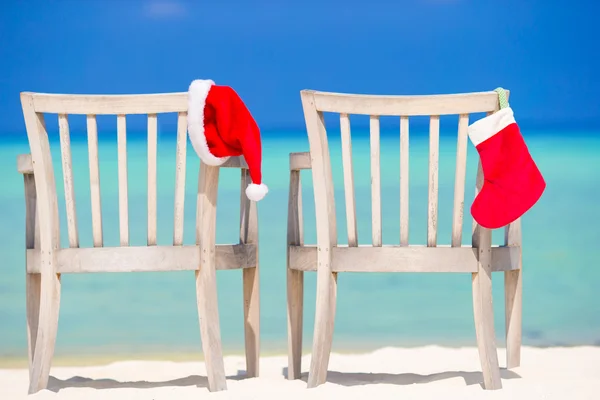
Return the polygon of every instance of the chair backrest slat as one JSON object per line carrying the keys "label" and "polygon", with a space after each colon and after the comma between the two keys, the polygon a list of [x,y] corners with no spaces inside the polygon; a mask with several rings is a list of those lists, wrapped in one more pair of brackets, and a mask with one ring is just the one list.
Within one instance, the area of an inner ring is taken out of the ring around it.
{"label": "chair backrest slat", "polygon": [[148,187],[148,207],[147,245],[156,245],[157,227],[157,144],[157,114],[148,114],[148,133],[147,142],[148,150],[147,154],[148,160],[148,169],[147,173]]}
{"label": "chair backrest slat", "polygon": [[371,171],[371,192],[372,214],[372,245],[379,248],[382,244],[381,207],[381,194],[380,161],[380,122],[378,116],[370,116],[370,149]]}
{"label": "chair backrest slat", "polygon": [[174,208],[174,228],[173,245],[183,245],[184,220],[184,204],[185,190],[186,168],[187,127],[187,113],[183,112],[178,113],[177,130],[176,159],[175,193]]}
{"label": "chair backrest slat", "polygon": [[64,184],[66,210],[69,244],[71,248],[75,248],[79,247],[79,240],[77,224],[76,206],[75,202],[72,161],[71,151],[70,136],[68,118],[66,114],[58,114],[60,142]]}
{"label": "chair backrest slat", "polygon": [[[483,186],[484,181],[483,172],[481,161],[479,161],[478,164],[475,183],[475,191],[474,198],[476,198],[480,191]],[[478,246],[479,240],[478,232],[477,231],[479,226],[478,225],[474,218],[472,224],[472,238],[474,246]],[[486,112],[486,116],[492,115],[493,111]],[[505,239],[507,238],[508,232],[508,226],[505,232]],[[508,97],[508,91],[507,93],[507,99]]]}
{"label": "chair backrest slat", "polygon": [[408,246],[409,238],[409,121],[408,116],[401,116],[400,121],[400,242],[401,246]]}
{"label": "chair backrest slat", "polygon": [[129,246],[129,228],[128,205],[128,183],[127,160],[126,118],[126,115],[120,113],[117,117],[118,167],[118,175],[119,211],[120,243],[121,246]]}
{"label": "chair backrest slat", "polygon": [[103,242],[102,215],[101,206],[100,184],[99,165],[98,144],[96,115],[91,114],[86,117],[87,122],[88,144],[89,160],[90,182],[91,204],[92,220],[93,242],[94,247],[103,247]]}
{"label": "chair backrest slat", "polygon": [[349,115],[341,113],[340,118],[341,140],[345,194],[348,240],[348,245],[355,248],[358,244],[358,238],[356,213],[353,169],[352,154],[351,133]]}
{"label": "chair backrest slat", "polygon": [[349,114],[369,115],[370,123],[371,209],[372,239],[373,246],[382,246],[381,169],[380,116],[400,116],[400,246],[409,246],[409,118],[416,116],[429,116],[428,196],[427,205],[427,246],[434,247],[438,245],[440,137],[440,117],[447,115],[458,115],[458,127],[452,219],[451,247],[461,247],[464,217],[469,115],[475,113],[493,113],[499,109],[498,94],[492,91],[488,92],[421,96],[390,96],[332,93],[303,90],[301,94],[309,139],[314,181],[317,218],[329,220],[328,229],[317,223],[317,237],[319,245],[327,246],[334,245],[335,221],[334,195],[327,135],[323,118],[323,112],[340,113],[342,156],[349,246],[357,246],[356,213],[353,177]]}
{"label": "chair backrest slat", "polygon": [[[326,183],[325,187],[326,195],[326,204],[328,212],[326,219],[328,219],[329,231],[329,242],[335,245],[337,244],[337,228],[334,194],[333,182],[331,164],[330,162],[325,162],[323,166],[323,177]],[[326,130],[324,116],[323,112],[318,112],[317,125],[320,135],[326,135]],[[321,141],[322,150],[322,154],[329,155],[329,146],[326,136],[325,140]],[[329,216],[335,216],[332,218]]]}
{"label": "chair backrest slat", "polygon": [[430,117],[429,142],[429,152],[428,197],[428,216],[427,239],[427,246],[434,247],[437,245],[438,207],[438,183],[439,161],[439,141],[440,117],[434,115]]}
{"label": "chair backrest slat", "polygon": [[466,172],[466,167],[468,136],[468,132],[469,114],[462,114],[459,116],[456,160],[454,194],[452,230],[451,247],[461,247],[462,235],[464,203],[464,199]]}

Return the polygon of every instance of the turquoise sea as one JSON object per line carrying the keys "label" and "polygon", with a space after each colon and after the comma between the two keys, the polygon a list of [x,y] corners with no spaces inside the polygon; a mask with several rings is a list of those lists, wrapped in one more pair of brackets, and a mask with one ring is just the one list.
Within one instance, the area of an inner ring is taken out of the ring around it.
{"label": "turquoise sea", "polygon": [[[524,344],[542,346],[588,344],[600,345],[600,271],[597,254],[599,241],[600,199],[600,131],[522,130],[531,152],[547,182],[547,190],[537,205],[523,217],[524,263]],[[113,354],[199,354],[201,349],[193,272],[166,273],[81,274],[64,276],[56,357],[77,357]],[[340,275],[333,351],[432,344],[475,345],[470,278],[469,274],[347,274]],[[262,348],[264,353],[285,352],[287,323],[285,286],[286,238],[289,152],[308,151],[307,135],[301,130],[263,131],[263,179],[271,192],[259,204]],[[24,211],[23,180],[16,170],[16,154],[30,152],[24,133],[3,135],[0,144],[0,358],[26,358]],[[116,121],[99,119],[100,143],[100,173],[105,246],[118,246],[118,209]],[[426,243],[428,142],[426,125],[410,130],[410,243]],[[383,242],[389,244],[399,243],[399,135],[393,125],[381,135]],[[129,138],[128,155],[130,232],[132,245],[146,244],[146,142],[142,130]],[[175,161],[175,128],[161,124],[159,137],[158,186],[158,243],[170,244],[172,240]],[[243,350],[243,324],[241,271],[222,271],[217,274],[222,337],[226,354]],[[455,120],[443,121],[440,154],[439,243],[450,243],[456,141]],[[84,129],[72,126],[76,202],[81,246],[92,245],[88,161]],[[364,129],[353,137],[354,166],[360,243],[369,244],[371,232],[369,141]],[[235,243],[238,238],[240,183],[239,170],[223,169],[220,176],[217,219],[217,241]],[[339,135],[334,127],[330,134],[340,244],[347,241]],[[199,162],[188,141],[187,179],[185,213],[185,243],[194,243],[195,195]],[[468,207],[473,199],[478,154],[469,142],[463,243],[470,243],[471,218]],[[306,244],[316,242],[311,172],[302,172]],[[60,153],[56,130],[50,132],[58,191],[63,245],[68,247]],[[309,350],[312,337],[315,297],[315,273],[306,273],[304,345]],[[495,319],[499,345],[503,345],[504,319],[503,274],[493,275]],[[501,243],[504,231],[494,231],[494,243]],[[47,119],[47,126],[57,126],[55,120]]]}

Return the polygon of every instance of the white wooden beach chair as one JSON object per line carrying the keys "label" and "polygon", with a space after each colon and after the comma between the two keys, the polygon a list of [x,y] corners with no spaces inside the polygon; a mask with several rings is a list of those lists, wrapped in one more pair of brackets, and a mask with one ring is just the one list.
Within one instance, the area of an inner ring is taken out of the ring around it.
{"label": "white wooden beach chair", "polygon": [[[208,373],[208,387],[210,391],[226,390],[226,386],[217,303],[216,270],[243,269],[243,297],[247,375],[254,378],[259,372],[259,295],[257,207],[243,193],[250,179],[244,158],[233,157],[223,167],[241,168],[240,244],[215,245],[216,207],[219,167],[200,165],[196,213],[196,245],[183,245],[184,204],[187,136],[187,93],[173,93],[142,95],[63,95],[32,93],[21,93],[21,100],[31,154],[18,156],[18,171],[24,176],[26,207],[26,287],[30,384],[29,394],[47,388],[58,324],[61,289],[61,274],[70,273],[170,271],[195,270],[198,309],[202,346]],[[148,225],[146,246],[130,246],[128,208],[126,114],[147,114],[148,131]],[[97,115],[117,115],[118,178],[119,200],[120,247],[106,247],[103,243],[102,211],[99,180]],[[178,113],[176,160],[173,245],[157,245],[157,116],[161,113]],[[82,114],[87,116],[90,179],[91,200],[93,247],[80,248],[74,192],[68,114]],[[44,121],[44,113],[58,114],[69,248],[61,248],[57,194],[48,136]]]}
{"label": "white wooden beach chair", "polygon": [[[522,298],[520,219],[506,227],[505,246],[491,246],[491,231],[473,224],[472,246],[462,246],[462,237],[469,114],[486,112],[490,114],[499,109],[498,93],[491,92],[422,96],[382,96],[333,93],[303,90],[301,96],[309,142],[310,153],[291,153],[288,225],[287,283],[289,364],[288,379],[299,379],[301,372],[303,306],[303,274],[307,271],[317,271],[316,309],[311,361],[308,379],[308,388],[325,383],[333,336],[338,272],[451,272],[472,274],[472,286],[475,328],[485,389],[500,389],[501,381],[494,332],[491,272],[503,270],[505,279],[507,368],[517,367],[520,363]],[[427,239],[427,246],[409,245],[408,196],[409,116],[430,116]],[[382,245],[379,116],[400,116],[400,245]],[[358,246],[349,118],[350,114],[370,115],[371,196],[372,208],[372,245]],[[451,242],[450,246],[437,246],[439,124],[440,115],[459,114]],[[338,245],[332,172],[327,135],[323,116],[324,112],[340,113],[341,140],[348,239],[348,245]],[[316,218],[317,246],[308,246],[303,243],[300,173],[303,169],[312,169]],[[483,184],[481,162],[478,169],[476,194]]]}

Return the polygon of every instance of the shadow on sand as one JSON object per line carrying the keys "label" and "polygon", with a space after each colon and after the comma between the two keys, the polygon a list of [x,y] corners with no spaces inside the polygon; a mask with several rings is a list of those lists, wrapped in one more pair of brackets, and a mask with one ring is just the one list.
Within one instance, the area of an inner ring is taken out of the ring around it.
{"label": "shadow on sand", "polygon": [[[424,384],[446,379],[462,378],[467,386],[478,384],[483,385],[483,376],[481,372],[449,371],[426,375],[407,373],[398,374],[380,373],[362,373],[329,371],[327,375],[327,382],[344,386],[352,386],[374,384],[386,384],[401,385]],[[62,389],[84,387],[84,388],[105,389],[128,388],[145,389],[163,387],[175,387],[194,386],[203,388],[208,386],[208,380],[206,376],[192,375],[187,377],[166,381],[157,382],[145,381],[119,381],[112,379],[95,379],[77,376],[64,380],[51,376],[48,383],[48,389],[54,392],[58,392]],[[520,379],[521,375],[509,370],[501,369],[501,379]],[[236,375],[228,376],[227,380],[241,380],[246,379],[246,371],[240,370]],[[300,379],[307,383],[308,373],[304,372]],[[282,368],[282,374],[287,378],[287,367]]]}
{"label": "shadow on sand", "polygon": [[[352,386],[374,384],[385,384],[402,385],[423,384],[446,379],[462,378],[467,386],[478,384],[483,387],[483,376],[481,372],[453,371],[449,371],[425,375],[409,373],[396,374],[382,373],[360,373],[348,372],[328,371],[327,376],[327,382],[344,386]],[[512,371],[501,368],[501,379],[520,379],[521,376]],[[302,373],[300,380],[307,382],[308,372]],[[288,368],[284,366],[282,373],[286,378]]]}
{"label": "shadow on sand", "polygon": [[[158,382],[144,381],[128,381],[124,382],[111,379],[95,379],[78,376],[63,380],[50,376],[47,389],[51,391],[58,392],[62,389],[71,388],[117,389],[120,388],[128,388],[145,389],[163,387],[175,387],[194,386],[203,388],[208,387],[208,380],[206,376],[190,375],[190,376],[167,381]],[[231,380],[241,380],[246,379],[246,371],[240,370],[237,375],[231,376],[227,376],[226,379]]]}

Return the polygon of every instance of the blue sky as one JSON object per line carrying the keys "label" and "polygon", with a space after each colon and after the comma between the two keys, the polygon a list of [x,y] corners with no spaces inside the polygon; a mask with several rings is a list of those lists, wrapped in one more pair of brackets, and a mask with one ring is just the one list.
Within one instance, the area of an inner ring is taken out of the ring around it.
{"label": "blue sky", "polygon": [[261,127],[302,127],[303,119],[298,91],[305,88],[328,91],[385,94],[425,94],[491,90],[500,85],[512,90],[511,102],[518,120],[547,125],[600,125],[600,62],[598,55],[600,36],[597,17],[600,6],[594,1],[509,0],[501,1],[476,0],[318,1],[249,1],[117,0],[27,1],[3,0],[0,7],[0,132],[18,132],[24,129],[19,100],[19,91],[75,93],[136,93],[185,91],[194,78],[211,78],[219,84],[230,85],[241,95]]}

